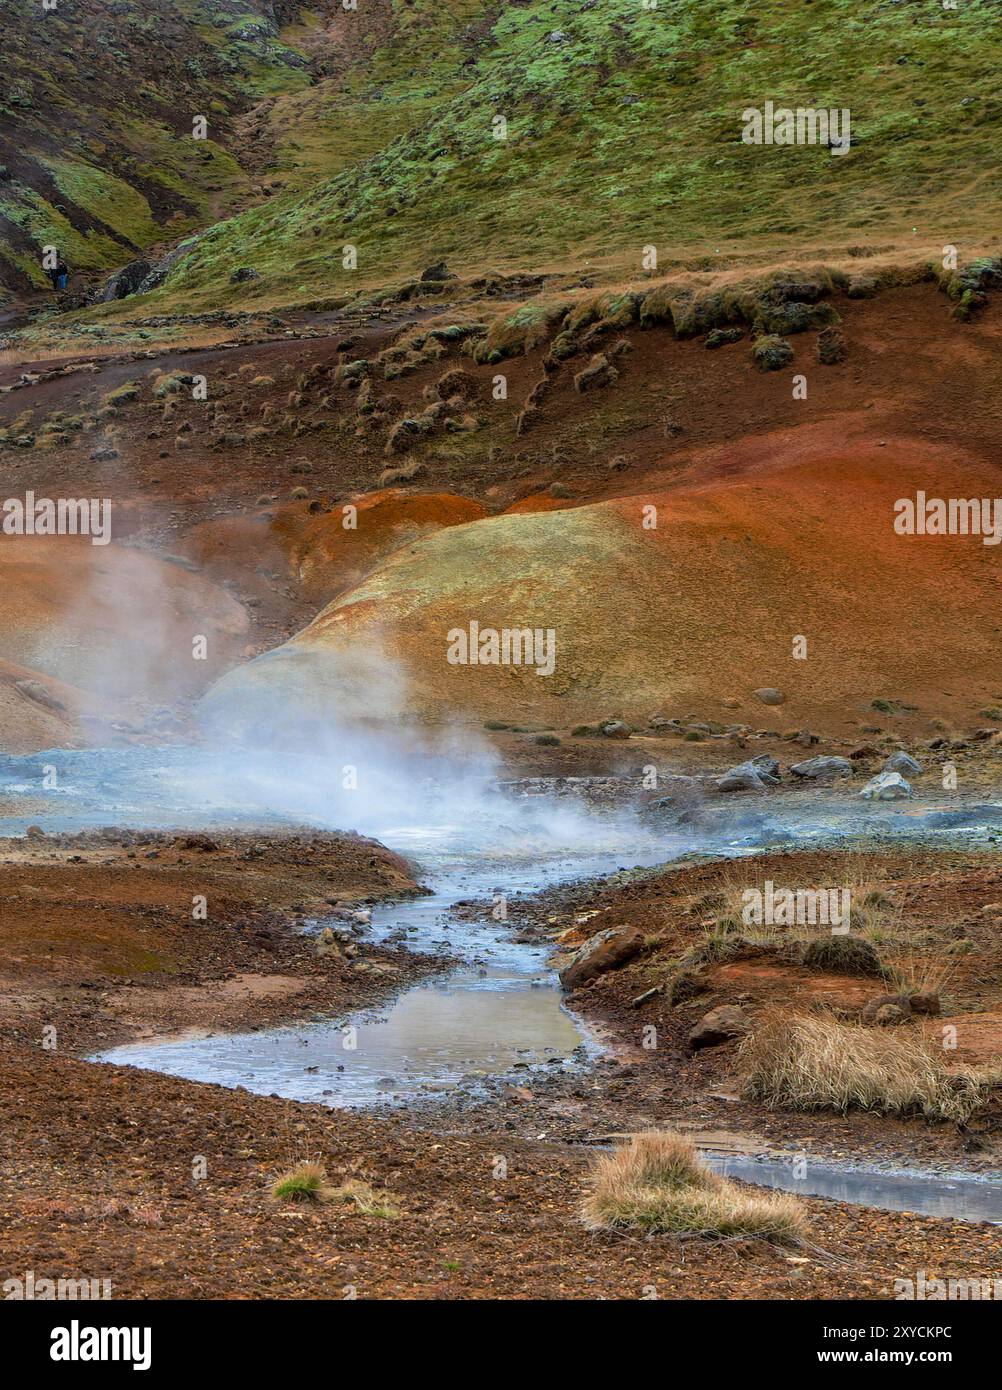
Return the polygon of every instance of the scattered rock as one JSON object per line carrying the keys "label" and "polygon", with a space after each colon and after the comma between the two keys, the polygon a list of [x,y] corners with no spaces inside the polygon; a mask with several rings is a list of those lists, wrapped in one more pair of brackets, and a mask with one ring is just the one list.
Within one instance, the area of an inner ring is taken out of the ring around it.
{"label": "scattered rock", "polygon": [[843,333],[838,327],[830,326],[822,330],[818,338],[817,349],[818,361],[823,365],[834,365],[844,360],[847,355],[847,347]]}
{"label": "scattered rock", "polygon": [[716,783],[718,790],[724,791],[743,790],[761,790],[780,781],[778,762],[767,754],[759,756],[729,769]]}
{"label": "scattered rock", "polygon": [[874,1015],[873,1021],[879,1026],[899,1026],[909,1021],[910,1014],[898,1005],[893,1003],[886,1003],[879,1006]]}
{"label": "scattered rock", "polygon": [[606,355],[602,353],[596,353],[590,360],[587,366],[574,376],[574,388],[581,394],[591,389],[609,386],[618,379],[618,371],[612,365]]}
{"label": "scattered rock", "polygon": [[[905,1021],[910,1017],[912,1010],[908,995],[903,994],[878,996],[867,1003],[862,1011],[861,1020],[865,1023],[896,1023]],[[889,1014],[881,1016],[884,1010],[894,1010],[896,1017]]]}
{"label": "scattered rock", "polygon": [[690,1032],[688,1042],[693,1051],[722,1044],[736,1037],[742,1036],[749,1031],[750,1023],[744,1011],[737,1005],[722,1005],[708,1012]]}
{"label": "scattered rock", "polygon": [[817,756],[790,766],[790,771],[797,776],[811,780],[826,781],[842,777],[851,777],[853,771],[851,762],[844,757],[832,756]]}
{"label": "scattered rock", "polygon": [[941,1002],[938,993],[928,991],[909,994],[907,997],[912,1013],[929,1016],[938,1016],[941,1011]]}
{"label": "scattered rock", "polygon": [[632,1007],[637,1008],[641,1006],[652,999],[661,995],[663,991],[663,985],[656,985],[633,998],[631,1002]]}
{"label": "scattered rock", "polygon": [[127,265],[110,277],[103,287],[98,297],[98,302],[109,302],[127,297],[136,293],[144,281],[154,268],[153,264],[146,260],[137,260]]}
{"label": "scattered rock", "polygon": [[574,955],[571,960],[559,973],[560,983],[565,989],[573,990],[597,976],[621,965],[638,954],[643,947],[643,934],[635,928],[618,927],[604,929],[591,937]]}
{"label": "scattered rock", "polygon": [[325,927],[319,934],[316,940],[316,954],[320,957],[340,957],[342,953],[340,941],[334,932],[330,927]]}
{"label": "scattered rock", "polygon": [[58,712],[63,712],[67,709],[65,703],[40,682],[33,679],[22,679],[14,682],[14,688],[27,698],[43,706]]}
{"label": "scattered rock", "polygon": [[909,783],[897,772],[891,772],[885,771],[872,778],[862,789],[858,795],[863,799],[868,799],[884,801],[909,798],[913,794]]}
{"label": "scattered rock", "polygon": [[883,772],[897,772],[902,774],[917,775],[922,772],[922,766],[916,759],[903,750],[899,750],[887,758],[883,766]]}
{"label": "scattered rock", "polygon": [[420,277],[421,282],[427,283],[432,282],[440,282],[457,278],[454,273],[450,272],[445,261],[441,261],[423,270]]}

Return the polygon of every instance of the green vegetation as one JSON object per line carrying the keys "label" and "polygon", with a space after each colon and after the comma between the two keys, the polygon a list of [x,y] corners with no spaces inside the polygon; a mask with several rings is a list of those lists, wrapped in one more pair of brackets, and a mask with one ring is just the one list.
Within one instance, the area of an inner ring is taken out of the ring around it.
{"label": "green vegetation", "polygon": [[[999,194],[988,187],[1000,104],[991,81],[1001,24],[987,5],[969,4],[955,10],[839,0],[807,6],[795,0],[758,8],[732,0],[708,7],[668,0],[648,12],[632,0],[506,7],[492,27],[466,28],[475,7],[395,6],[393,29],[339,86],[303,95],[297,110],[312,126],[306,157],[314,170],[320,146],[331,149],[335,176],[303,193],[293,190],[220,225],[202,237],[162,295],[192,307],[224,301],[226,268],[236,257],[261,271],[249,299],[274,303],[390,279],[397,269],[444,258],[462,269],[621,258],[640,275],[642,247],[659,245],[662,266],[681,255],[705,264],[751,244],[939,234],[943,216],[959,238],[964,206],[997,209]],[[852,149],[838,158],[821,146],[765,147],[742,144],[740,112],[765,101],[852,109]],[[358,272],[341,270],[341,246],[358,246]],[[494,117],[507,120],[507,140],[493,139]],[[453,25],[453,43],[442,42],[445,24]]]}
{"label": "green vegetation", "polygon": [[[74,270],[93,271],[120,266],[151,244],[176,238],[230,210],[251,196],[252,176],[226,148],[233,137],[232,115],[270,94],[309,87],[306,57],[281,41],[269,14],[297,8],[286,0],[128,0],[66,0],[43,15],[35,5],[9,6],[4,15],[4,85],[0,102],[0,281],[15,287],[47,284],[39,266],[41,246],[54,244]],[[192,121],[198,114],[207,117],[209,139],[192,139]]]}
{"label": "green vegetation", "polygon": [[301,1164],[282,1175],[272,1184],[271,1193],[276,1200],[287,1201],[325,1203],[331,1200],[333,1191],[327,1181],[325,1168],[322,1163],[311,1162]]}
{"label": "green vegetation", "polygon": [[[143,300],[153,311],[275,306],[349,297],[409,276],[435,260],[469,272],[575,267],[612,278],[646,280],[644,247],[658,247],[658,273],[716,270],[812,246],[821,260],[863,248],[957,245],[966,267],[943,284],[961,317],[973,314],[998,264],[976,256],[978,232],[998,218],[1002,196],[992,174],[1001,104],[994,77],[1002,20],[995,6],[970,0],[954,10],[876,0],[778,0],[768,7],[730,0],[711,6],[668,0],[647,11],[635,0],[541,0],[506,8],[476,0],[392,0],[388,11],[346,11],[332,0],[148,0],[121,0],[112,13],[98,0],[76,0],[47,16],[46,62],[38,64],[35,18],[13,18],[5,109],[20,152],[0,190],[0,276],[41,284],[35,261],[40,238],[51,237],[77,269],[119,265],[145,247],[205,227],[162,287]],[[730,303],[689,302],[675,287],[661,307],[648,300],[642,318],[670,317],[681,335],[749,323],[761,365],[771,367],[779,338],[831,321],[831,307],[790,295],[749,318]],[[839,157],[822,145],[762,146],[742,143],[743,110],[776,104],[851,110],[851,148]],[[561,308],[545,296],[520,310],[477,351],[498,362],[545,332]],[[627,287],[590,310],[611,325],[635,320],[637,293]],[[192,116],[209,118],[209,140],[191,140]],[[857,276],[847,293],[875,293],[873,276]],[[229,275],[244,264],[259,276],[234,287]],[[357,247],[357,270],[342,266],[345,246]],[[53,141],[53,110],[64,138]]]}

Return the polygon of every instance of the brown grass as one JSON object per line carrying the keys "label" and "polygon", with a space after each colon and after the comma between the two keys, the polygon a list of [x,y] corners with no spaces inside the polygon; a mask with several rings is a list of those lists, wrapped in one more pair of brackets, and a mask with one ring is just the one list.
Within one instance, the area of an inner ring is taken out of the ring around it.
{"label": "brown grass", "polygon": [[799,1204],[794,1198],[779,1194],[757,1195],[714,1173],[702,1162],[690,1140],[670,1131],[651,1131],[631,1136],[629,1143],[599,1157],[592,1170],[589,1193],[582,1209],[583,1222],[591,1230],[638,1230],[647,1233],[721,1238],[754,1237],[788,1244],[802,1241],[804,1228]]}
{"label": "brown grass", "polygon": [[376,1192],[369,1184],[357,1179],[351,1179],[330,1191],[328,1200],[345,1205],[352,1205],[362,1214],[375,1216],[385,1219],[397,1219],[401,1214],[400,1207],[389,1194]]}
{"label": "brown grass", "polygon": [[745,1074],[744,1095],[794,1110],[829,1109],[844,1113],[854,1108],[903,1115],[919,1113],[930,1119],[964,1122],[985,1100],[987,1091],[1002,1080],[1000,1067],[946,1069],[933,1046],[915,1034],[884,1031],[841,1021],[826,1013],[789,1014],[785,1009],[765,1012],[754,1032],[742,1042],[738,1055]]}

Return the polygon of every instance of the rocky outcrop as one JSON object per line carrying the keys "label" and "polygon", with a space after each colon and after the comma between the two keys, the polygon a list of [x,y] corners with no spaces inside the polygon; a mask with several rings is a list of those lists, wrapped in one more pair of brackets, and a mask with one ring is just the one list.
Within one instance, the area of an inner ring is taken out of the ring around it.
{"label": "rocky outcrop", "polygon": [[903,750],[899,750],[887,758],[883,766],[883,772],[895,772],[912,776],[922,773],[922,766],[916,759]]}
{"label": "rocky outcrop", "polygon": [[155,268],[151,261],[141,259],[130,263],[110,277],[101,290],[98,302],[109,302],[122,299],[138,292],[139,288]]}
{"label": "rocky outcrop", "polygon": [[767,786],[777,784],[780,780],[778,762],[766,754],[757,757],[731,768],[717,780],[717,789],[723,791],[746,790],[764,790]]}

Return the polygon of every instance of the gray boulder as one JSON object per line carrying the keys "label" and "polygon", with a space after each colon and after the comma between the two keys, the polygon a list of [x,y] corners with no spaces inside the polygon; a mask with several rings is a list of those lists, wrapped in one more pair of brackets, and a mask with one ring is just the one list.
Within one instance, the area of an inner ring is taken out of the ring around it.
{"label": "gray boulder", "polygon": [[785,700],[785,696],[783,692],[776,688],[760,688],[754,691],[754,693],[761,703],[772,706],[784,704]]}
{"label": "gray boulder", "polygon": [[154,268],[153,263],[146,260],[137,260],[125,266],[110,277],[103,287],[99,297],[99,302],[112,302],[135,294]]}
{"label": "gray boulder", "polygon": [[903,750],[899,750],[888,757],[883,765],[883,771],[912,775],[919,775],[922,771],[922,766],[916,759]]}
{"label": "gray boulder", "polygon": [[768,755],[760,755],[755,758],[731,768],[716,781],[717,788],[722,791],[747,790],[763,790],[768,786],[779,782],[779,763]]}
{"label": "gray boulder", "polygon": [[843,777],[851,777],[853,770],[851,762],[846,758],[834,756],[817,756],[791,766],[791,772],[799,777],[819,781],[828,781]]}
{"label": "gray boulder", "polygon": [[898,772],[890,771],[884,771],[873,778],[863,787],[859,794],[862,799],[885,801],[910,798],[913,793],[909,783]]}

